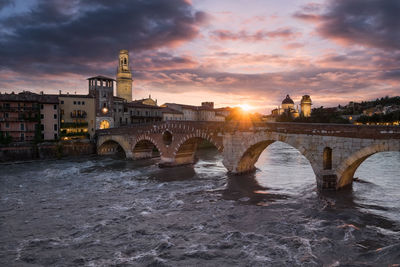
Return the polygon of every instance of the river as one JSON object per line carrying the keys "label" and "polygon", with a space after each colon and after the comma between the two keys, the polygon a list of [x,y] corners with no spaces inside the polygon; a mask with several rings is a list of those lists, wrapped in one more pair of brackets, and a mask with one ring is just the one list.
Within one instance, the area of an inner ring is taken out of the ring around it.
{"label": "river", "polygon": [[354,183],[352,189],[320,194],[316,189],[315,177],[309,163],[297,150],[277,141],[264,151],[257,163],[257,172],[243,176],[228,176],[222,162],[222,158],[216,150],[203,150],[198,153],[199,160],[194,166],[160,169],[155,165],[157,159],[135,161],[99,156],[6,165],[0,165],[0,266],[386,266],[400,263],[400,152],[379,153],[370,157],[360,166],[355,175],[360,180]]}

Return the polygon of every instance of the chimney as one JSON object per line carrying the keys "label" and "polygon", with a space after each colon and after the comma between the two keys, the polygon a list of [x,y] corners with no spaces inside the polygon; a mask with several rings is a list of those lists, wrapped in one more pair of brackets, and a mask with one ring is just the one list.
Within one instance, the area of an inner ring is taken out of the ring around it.
{"label": "chimney", "polygon": [[61,89],[60,91],[59,89],[59,95],[63,94],[62,93]]}
{"label": "chimney", "polygon": [[45,93],[42,91],[40,91],[40,95],[43,95]]}

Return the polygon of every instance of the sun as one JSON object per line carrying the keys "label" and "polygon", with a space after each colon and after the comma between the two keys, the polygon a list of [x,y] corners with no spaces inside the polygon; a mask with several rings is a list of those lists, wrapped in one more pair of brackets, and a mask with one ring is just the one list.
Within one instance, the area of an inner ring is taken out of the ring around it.
{"label": "sun", "polygon": [[237,106],[239,107],[244,111],[251,111],[249,110],[253,109],[253,107],[247,104],[241,104]]}

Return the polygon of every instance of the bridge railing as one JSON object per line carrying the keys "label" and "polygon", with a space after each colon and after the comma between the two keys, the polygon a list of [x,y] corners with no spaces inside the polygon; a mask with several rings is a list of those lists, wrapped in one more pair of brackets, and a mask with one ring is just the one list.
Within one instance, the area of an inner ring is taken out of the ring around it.
{"label": "bridge railing", "polygon": [[259,122],[255,123],[247,121],[221,122],[199,121],[164,121],[160,122],[156,122],[131,125],[95,131],[98,135],[121,134],[125,134],[129,132],[146,132],[163,125],[173,128],[179,126],[186,129],[186,131],[190,131],[190,129],[206,129],[209,131],[219,132],[252,131],[261,131],[294,134],[319,135],[328,136],[350,137],[359,138],[386,139],[400,139],[400,126],[379,126],[363,125],[341,124],[306,123],[267,122]]}

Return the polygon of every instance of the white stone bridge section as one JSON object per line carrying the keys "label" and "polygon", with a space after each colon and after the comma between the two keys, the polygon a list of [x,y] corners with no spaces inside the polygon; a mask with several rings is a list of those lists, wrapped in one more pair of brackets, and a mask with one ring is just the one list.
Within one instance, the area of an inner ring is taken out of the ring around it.
{"label": "white stone bridge section", "polygon": [[301,152],[309,161],[316,176],[317,185],[321,189],[337,189],[352,185],[354,172],[366,158],[378,152],[391,151],[400,151],[400,127],[392,126],[365,126],[325,124],[277,123],[260,123],[256,124],[244,123],[204,122],[188,122],[177,121],[173,122],[161,122],[156,124],[125,127],[97,131],[98,137],[97,142],[98,154],[105,155],[124,151],[127,158],[137,159],[151,157],[155,147],[159,151],[161,158],[160,166],[173,166],[193,163],[195,154],[199,141],[206,140],[212,143],[223,154],[223,163],[229,172],[239,174],[254,170],[254,165],[263,151],[273,142],[280,141],[289,144]]}

